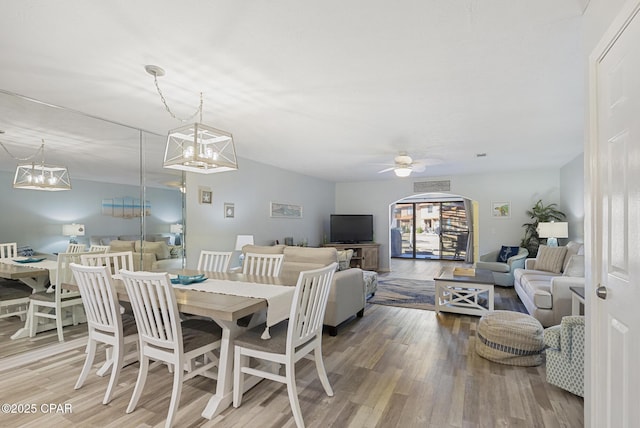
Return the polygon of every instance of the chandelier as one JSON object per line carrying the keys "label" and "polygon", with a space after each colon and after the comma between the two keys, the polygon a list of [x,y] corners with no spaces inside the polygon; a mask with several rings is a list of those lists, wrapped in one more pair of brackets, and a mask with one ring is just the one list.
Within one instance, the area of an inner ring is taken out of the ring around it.
{"label": "chandelier", "polygon": [[167,168],[207,174],[234,170],[238,169],[235,147],[232,134],[201,123],[202,119],[203,101],[201,92],[199,108],[189,118],[183,119],[178,117],[172,112],[167,103],[158,84],[157,78],[165,74],[163,69],[154,65],[146,65],[145,70],[154,77],[155,86],[165,108],[172,117],[182,122],[187,122],[199,115],[199,122],[192,123],[169,131],[165,151],[163,167]]}
{"label": "chandelier", "polygon": [[[42,139],[42,144],[35,154],[26,158],[18,158],[12,155],[1,141],[0,144],[7,154],[17,161],[27,163],[18,163],[13,182],[13,188],[22,189],[52,191],[56,191],[71,190],[70,178],[66,167],[46,164],[44,155],[45,143]],[[39,163],[32,160],[39,154],[41,154],[41,160]]]}

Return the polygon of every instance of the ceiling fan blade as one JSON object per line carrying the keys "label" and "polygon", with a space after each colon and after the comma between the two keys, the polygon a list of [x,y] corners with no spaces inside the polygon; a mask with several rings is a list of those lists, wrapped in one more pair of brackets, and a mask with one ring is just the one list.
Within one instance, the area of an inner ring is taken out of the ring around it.
{"label": "ceiling fan blade", "polygon": [[388,168],[378,171],[378,173],[383,173],[391,171],[395,169],[396,168],[395,166],[393,167]]}
{"label": "ceiling fan blade", "polygon": [[414,163],[412,166],[412,170],[416,172],[424,172],[426,168],[426,165],[420,163],[418,164]]}

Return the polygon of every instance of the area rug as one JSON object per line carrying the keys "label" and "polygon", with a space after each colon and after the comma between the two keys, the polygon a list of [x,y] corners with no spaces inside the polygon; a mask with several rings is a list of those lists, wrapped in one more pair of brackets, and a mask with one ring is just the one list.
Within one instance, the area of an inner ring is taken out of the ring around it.
{"label": "area rug", "polygon": [[[388,279],[379,279],[377,290],[374,296],[368,300],[369,303],[418,309],[435,311],[435,282],[432,280],[420,280],[400,278],[392,278]],[[512,287],[495,287],[494,310],[507,310],[527,313],[526,309]],[[484,304],[482,297],[480,302]]]}
{"label": "area rug", "polygon": [[376,304],[427,310],[435,310],[435,282],[432,280],[419,280],[399,278],[394,278],[387,280],[378,280],[378,286],[375,295],[368,300],[369,303]]}

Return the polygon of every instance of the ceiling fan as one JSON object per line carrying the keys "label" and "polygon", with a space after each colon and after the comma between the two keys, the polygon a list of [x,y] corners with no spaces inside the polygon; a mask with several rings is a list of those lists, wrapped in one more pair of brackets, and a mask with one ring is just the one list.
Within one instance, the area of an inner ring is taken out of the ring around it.
{"label": "ceiling fan", "polygon": [[439,160],[431,159],[414,160],[405,152],[400,152],[394,159],[394,164],[389,164],[391,167],[378,171],[378,173],[383,173],[391,171],[394,171],[395,175],[399,177],[408,177],[413,172],[420,172],[424,171],[427,165],[436,164],[440,162]]}

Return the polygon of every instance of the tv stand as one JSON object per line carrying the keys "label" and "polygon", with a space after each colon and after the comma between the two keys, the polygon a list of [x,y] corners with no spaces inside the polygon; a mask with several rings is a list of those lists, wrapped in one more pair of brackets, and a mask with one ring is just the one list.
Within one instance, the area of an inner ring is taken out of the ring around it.
{"label": "tv stand", "polygon": [[356,267],[364,270],[377,271],[379,266],[379,250],[380,244],[371,242],[369,243],[330,243],[322,245],[325,247],[333,247],[339,250],[344,250],[353,249],[353,255],[351,259],[351,267]]}

